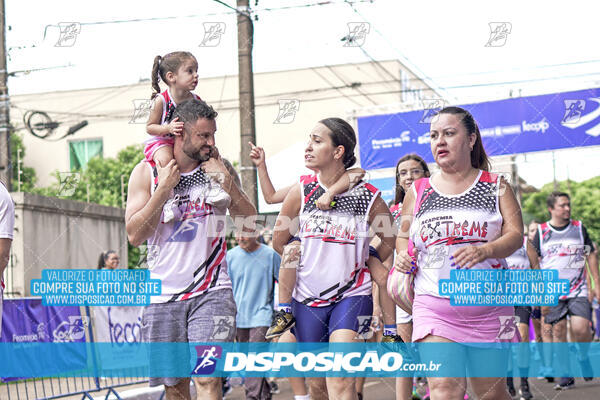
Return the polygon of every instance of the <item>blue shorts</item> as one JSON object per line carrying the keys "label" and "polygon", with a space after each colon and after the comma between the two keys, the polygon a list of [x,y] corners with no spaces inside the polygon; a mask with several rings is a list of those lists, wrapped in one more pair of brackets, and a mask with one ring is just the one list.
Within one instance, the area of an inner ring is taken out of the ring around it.
{"label": "blue shorts", "polygon": [[291,329],[298,342],[328,342],[332,332],[339,329],[349,329],[359,333],[364,333],[368,332],[370,327],[373,308],[372,295],[361,295],[348,297],[334,304],[323,307],[312,307],[304,305],[292,298],[292,313],[296,320],[296,325]]}

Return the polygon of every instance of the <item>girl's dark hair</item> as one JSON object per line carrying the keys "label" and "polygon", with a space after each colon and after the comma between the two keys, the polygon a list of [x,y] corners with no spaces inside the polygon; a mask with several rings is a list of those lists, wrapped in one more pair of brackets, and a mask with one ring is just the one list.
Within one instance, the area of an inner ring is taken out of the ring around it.
{"label": "girl's dark hair", "polygon": [[397,204],[403,202],[405,196],[405,192],[404,188],[400,185],[400,177],[398,172],[398,168],[401,163],[409,160],[413,160],[419,162],[421,166],[424,171],[424,176],[429,178],[430,172],[427,163],[417,154],[412,153],[406,155],[399,159],[396,165],[395,170],[395,196],[393,204]]}
{"label": "girl's dark hair", "polygon": [[100,269],[105,268],[108,257],[112,254],[116,254],[116,251],[112,250],[108,250],[106,251],[101,253],[98,260],[98,264],[97,269]]}
{"label": "girl's dark hair", "polygon": [[466,129],[468,134],[476,134],[476,140],[470,155],[471,163],[472,167],[486,171],[490,171],[490,165],[489,160],[482,143],[482,140],[479,128],[471,113],[463,108],[452,106],[440,110],[437,114],[450,114],[459,116],[463,125]]}
{"label": "girl's dark hair", "polygon": [[159,55],[155,57],[152,70],[151,81],[153,91],[151,99],[154,99],[160,92],[159,79],[166,83],[166,79],[165,77],[167,72],[176,72],[183,62],[191,58],[195,58],[192,53],[183,51],[178,51],[169,53],[164,56]]}
{"label": "girl's dark hair", "polygon": [[330,137],[335,147],[340,146],[344,147],[343,165],[347,169],[356,163],[356,158],[354,154],[354,149],[356,145],[356,135],[351,125],[344,120],[339,118],[327,118],[320,121],[319,122],[327,127],[331,132]]}

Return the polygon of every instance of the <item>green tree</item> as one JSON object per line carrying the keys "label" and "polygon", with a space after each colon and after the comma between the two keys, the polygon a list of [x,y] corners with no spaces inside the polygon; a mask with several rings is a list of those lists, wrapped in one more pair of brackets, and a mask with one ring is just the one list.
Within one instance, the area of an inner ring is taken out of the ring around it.
{"label": "green tree", "polygon": [[[591,238],[595,242],[600,242],[600,214],[598,211],[600,208],[600,176],[579,183],[572,181],[563,181],[558,183],[558,191],[564,192],[568,193],[571,199],[572,218],[583,222]],[[543,186],[539,192],[524,194],[522,206],[525,222],[527,223],[534,219],[540,221],[547,221],[550,217],[547,209],[546,200],[549,194],[555,190],[553,182]]]}
{"label": "green tree", "polygon": [[[21,163],[21,182],[20,191],[25,192],[31,192],[36,184],[37,180],[36,174],[33,168],[24,166],[23,162],[25,155],[25,147],[22,138],[19,134],[12,132],[10,135],[10,145],[12,169],[12,190],[15,191],[19,190],[18,185],[19,176],[18,175],[19,167],[18,162],[20,157]],[[19,149],[21,150],[19,155]]]}
{"label": "green tree", "polygon": [[[125,148],[118,153],[116,158],[104,158],[96,157],[91,159],[86,166],[85,170],[75,170],[68,174],[55,172],[56,182],[49,187],[32,189],[32,191],[41,195],[59,197],[86,202],[96,203],[104,206],[120,207],[125,204],[129,178],[133,169],[144,157],[142,145],[132,145]],[[140,257],[140,250],[128,244],[128,262],[130,268],[138,265]],[[123,181],[123,193],[121,186]]]}

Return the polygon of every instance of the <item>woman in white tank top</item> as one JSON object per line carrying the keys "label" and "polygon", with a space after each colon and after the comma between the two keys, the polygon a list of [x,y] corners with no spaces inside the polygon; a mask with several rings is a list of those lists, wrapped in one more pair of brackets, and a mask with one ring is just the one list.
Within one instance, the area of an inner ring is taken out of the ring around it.
{"label": "woman in white tank top", "polygon": [[[417,180],[404,200],[402,213],[403,219],[396,245],[395,268],[407,273],[415,263],[408,253],[408,238],[413,241],[417,255],[415,285],[415,297],[413,305],[413,342],[497,342],[503,318],[514,315],[513,307],[476,306],[470,307],[451,307],[449,297],[439,295],[439,279],[449,279],[451,269],[477,268],[482,269],[505,268],[504,259],[518,249],[522,242],[523,226],[520,208],[510,187],[497,176],[488,172],[489,166],[478,127],[470,113],[458,107],[447,107],[439,112],[432,122],[430,134],[432,154],[440,170],[431,177]],[[466,388],[466,378],[430,377],[428,381],[432,399],[463,399]],[[470,378],[471,386],[478,397],[509,400],[505,378]],[[466,349],[465,356],[469,358],[471,351]],[[439,353],[440,362],[444,355]]]}
{"label": "woman in white tank top", "polygon": [[[338,118],[328,118],[320,121],[312,131],[305,152],[305,166],[319,173],[315,175],[301,177],[299,185],[291,189],[285,199],[276,223],[273,238],[274,249],[280,253],[292,236],[296,235],[301,239],[302,249],[292,301],[292,312],[296,320],[293,331],[299,342],[353,342],[364,327],[369,327],[372,313],[371,280],[370,273],[366,263],[369,256],[369,228],[376,217],[381,223],[375,226],[394,227],[393,218],[377,189],[368,183],[361,182],[352,189],[337,196],[335,208],[325,211],[317,208],[315,202],[327,188],[338,180],[356,161],[354,154],[356,139],[354,131],[348,123]],[[312,393],[327,389],[330,398],[357,398],[353,377],[337,378],[315,378],[308,380]],[[377,249],[381,259],[386,259],[393,252],[395,228],[392,232],[376,232],[381,242]]]}

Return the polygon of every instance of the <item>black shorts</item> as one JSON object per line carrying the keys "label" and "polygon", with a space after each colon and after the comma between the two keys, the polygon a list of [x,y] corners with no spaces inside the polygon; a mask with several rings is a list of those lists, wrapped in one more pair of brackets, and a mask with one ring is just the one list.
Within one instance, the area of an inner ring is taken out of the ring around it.
{"label": "black shorts", "polygon": [[587,319],[591,322],[592,318],[592,310],[591,305],[587,298],[588,297],[577,297],[563,300],[559,300],[558,305],[551,307],[549,311],[545,316],[545,323],[550,324],[556,324],[567,316],[579,316]]}
{"label": "black shorts", "polygon": [[519,319],[519,323],[528,324],[531,317],[532,318],[532,307],[530,306],[515,306],[515,314]]}

